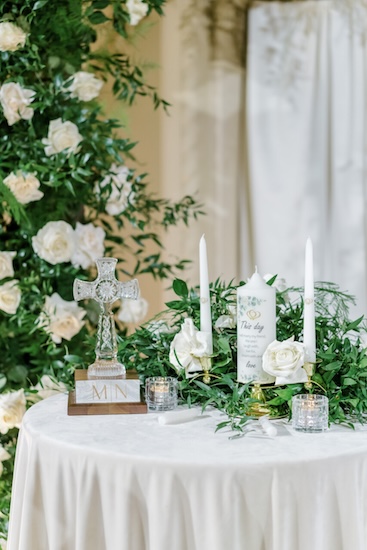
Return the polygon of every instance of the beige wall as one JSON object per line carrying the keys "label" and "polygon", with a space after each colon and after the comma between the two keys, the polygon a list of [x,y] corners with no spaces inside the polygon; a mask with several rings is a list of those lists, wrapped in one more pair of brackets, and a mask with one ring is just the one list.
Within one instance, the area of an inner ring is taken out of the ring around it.
{"label": "beige wall", "polygon": [[[136,163],[127,159],[128,166],[135,168],[137,173],[149,173],[145,181],[149,183],[149,191],[161,195],[160,143],[161,123],[161,114],[159,110],[155,111],[151,99],[146,97],[137,97],[133,106],[129,107],[115,100],[111,91],[110,86],[106,85],[102,90],[101,98],[108,116],[119,119],[124,125],[121,135],[139,143],[132,151],[136,159]],[[129,50],[133,61],[146,67],[145,75],[149,83],[159,89],[160,85],[160,38],[161,28],[158,16],[146,23],[139,37],[133,37]],[[149,303],[148,319],[163,309],[162,282],[153,280],[152,276],[138,276],[142,295]],[[99,44],[109,44],[108,28],[100,30]],[[113,45],[114,50],[126,51],[126,42],[121,40]]]}
{"label": "beige wall", "polygon": [[[137,99],[133,107],[127,107],[113,100],[111,92],[105,87],[102,98],[109,115],[117,118],[125,124],[124,135],[139,143],[133,151],[137,160],[136,168],[139,173],[148,172],[149,189],[160,196],[174,201],[180,199],[186,193],[194,193],[197,189],[182,189],[180,173],[180,154],[184,141],[180,133],[179,118],[183,116],[180,106],[180,60],[182,56],[180,40],[180,21],[185,3],[180,0],[172,0],[165,6],[165,17],[152,16],[148,21],[143,22],[137,30],[138,36],[132,40],[129,52],[137,63],[146,67],[145,75],[149,83],[157,87],[160,96],[171,103],[168,116],[162,108],[155,111],[151,100],[145,97]],[[171,262],[183,259],[190,259],[194,265],[178,275],[194,284],[198,283],[198,238],[192,239],[192,233],[190,229],[181,224],[161,236],[165,246],[164,259]],[[162,310],[166,301],[172,298],[172,292],[168,290],[171,281],[154,281],[151,276],[139,276],[142,296],[149,301],[148,319]],[[188,254],[183,251],[182,242],[188,243],[191,238],[193,242]],[[126,51],[126,42],[121,42],[121,51]],[[108,43],[108,36],[103,36],[101,40]]]}

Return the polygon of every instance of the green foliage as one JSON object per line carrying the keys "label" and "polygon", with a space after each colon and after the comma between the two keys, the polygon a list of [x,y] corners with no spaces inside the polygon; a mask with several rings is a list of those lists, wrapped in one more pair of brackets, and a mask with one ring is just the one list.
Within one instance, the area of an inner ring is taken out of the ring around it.
{"label": "green foliage", "polygon": [[[76,277],[87,280],[95,277],[93,261],[85,268],[69,260],[54,264],[44,259],[33,249],[32,240],[48,222],[65,221],[75,230],[77,223],[101,228],[105,231],[104,254],[116,256],[120,260],[121,272],[128,277],[148,273],[155,278],[165,278],[184,269],[187,261],[181,260],[171,263],[162,260],[161,232],[181,222],[187,224],[201,214],[201,208],[193,198],[187,196],[176,202],[157,197],[150,192],[147,175],[138,173],[130,166],[124,182],[112,183],[117,169],[134,162],[133,151],[135,144],[126,137],[120,122],[105,116],[96,94],[90,99],[70,93],[75,74],[81,71],[94,74],[99,80],[112,83],[112,93],[127,104],[132,104],[137,96],[147,96],[152,102],[153,109],[169,105],[146,80],[142,68],[134,65],[126,53],[97,46],[98,29],[102,24],[111,36],[118,34],[125,40],[132,29],[126,0],[6,0],[0,3],[0,23],[11,23],[26,33],[25,44],[0,48],[0,87],[11,83],[34,93],[30,106],[34,116],[24,116],[16,110],[21,119],[11,122],[7,116],[0,91],[0,252],[16,252],[12,262],[14,274],[8,273],[0,279],[0,288],[14,279],[18,282],[21,298],[15,313],[8,313],[0,307],[0,393],[22,388],[29,394],[42,375],[46,374],[69,385],[76,367],[86,367],[94,356],[96,312],[92,304],[82,304],[86,312],[84,327],[69,340],[55,341],[40,324],[46,298],[57,292],[63,300],[72,301],[73,282]],[[77,147],[69,151],[64,148],[50,153],[45,150],[51,120],[59,120],[74,124],[82,139]],[[4,181],[11,173],[32,174],[39,180],[42,197],[21,204]],[[4,461],[4,470],[0,482],[0,510],[4,515],[0,522],[0,531],[5,528],[12,472],[12,460]],[[123,192],[126,186],[126,205],[116,214],[108,215],[108,205],[115,192]],[[165,0],[145,0],[149,15],[152,10],[162,16]],[[0,443],[14,451],[17,429],[14,434],[0,435]]]}
{"label": "green foliage", "polygon": [[[294,395],[308,391],[328,395],[330,408],[329,415],[330,422],[349,424],[353,421],[365,422],[367,411],[367,354],[361,338],[367,332],[363,317],[352,321],[348,320],[348,308],[353,301],[352,297],[342,292],[333,283],[323,283],[316,286],[315,293],[316,313],[317,365],[310,390],[306,390],[304,384],[290,384],[282,387],[264,386],[260,397],[253,394],[251,385],[237,383],[237,341],[236,328],[215,328],[213,336],[213,352],[210,384],[203,384],[202,374],[187,379],[183,368],[178,374],[181,399],[189,404],[200,403],[204,407],[211,405],[225,412],[229,417],[217,427],[229,426],[239,431],[251,415],[251,409],[254,403],[267,406],[272,417],[291,416],[291,400]],[[169,360],[170,347],[185,318],[191,317],[198,328],[200,324],[200,308],[198,288],[189,289],[184,281],[177,279],[173,282],[173,289],[178,298],[166,304],[168,309],[123,341],[120,346],[120,359],[130,367],[135,367],[144,381],[147,376],[169,376],[175,375],[175,371]],[[281,292],[277,291],[277,339],[281,341],[293,336],[300,342],[303,338],[303,290],[299,288],[290,288]],[[230,315],[231,309],[236,303],[236,289],[232,282],[228,286],[218,280],[210,287],[213,327],[221,315]]]}
{"label": "green foliage", "polygon": [[[141,69],[132,65],[126,53],[100,51],[95,48],[96,26],[106,24],[126,38],[129,28],[129,16],[125,2],[101,0],[89,2],[78,0],[21,0],[1,3],[0,20],[13,22],[27,33],[26,45],[14,51],[0,51],[0,83],[15,82],[36,93],[32,106],[34,114],[31,120],[20,120],[10,127],[0,107],[0,216],[3,220],[0,236],[0,251],[18,251],[14,263],[14,278],[20,281],[22,300],[15,316],[0,312],[0,336],[3,353],[1,371],[6,377],[14,365],[27,371],[27,383],[34,384],[43,372],[49,371],[67,381],[71,372],[64,370],[64,345],[56,345],[37,323],[46,296],[56,292],[68,301],[72,299],[72,284],[75,277],[89,278],[88,270],[73,267],[70,263],[51,265],[37,255],[32,248],[32,238],[48,221],[63,220],[75,227],[75,223],[100,225],[106,231],[105,254],[114,253],[123,265],[122,272],[128,276],[150,273],[154,278],[164,278],[185,267],[185,259],[172,264],[161,259],[162,244],[159,231],[181,222],[186,224],[201,213],[199,205],[189,196],[176,203],[151,195],[145,175],[138,175],[131,169],[127,179],[131,186],[131,200],[124,211],[117,215],[113,221],[105,213],[112,185],[100,189],[99,184],[110,173],[111,165],[124,165],[135,144],[122,136],[119,122],[105,117],[97,100],[84,102],[68,93],[72,75],[79,70],[95,71],[102,78],[113,77],[113,90],[118,98],[130,104],[137,95],[151,95],[155,107],[167,104],[158,98],[156,91],[146,83]],[[77,153],[47,155],[43,141],[47,137],[49,122],[58,118],[75,123],[83,139]],[[40,181],[44,199],[21,205],[2,181],[15,170],[35,174]],[[76,349],[85,362],[89,360],[86,344],[91,326],[88,322],[86,326],[69,344],[71,356]],[[24,386],[24,377],[9,377],[4,390]],[[164,0],[147,1],[149,9],[161,14]]]}

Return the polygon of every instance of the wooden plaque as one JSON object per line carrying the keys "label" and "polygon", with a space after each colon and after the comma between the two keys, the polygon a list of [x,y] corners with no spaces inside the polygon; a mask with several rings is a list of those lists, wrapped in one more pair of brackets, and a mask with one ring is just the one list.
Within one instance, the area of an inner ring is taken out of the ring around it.
{"label": "wooden plaque", "polygon": [[[81,369],[77,369],[74,374],[76,388],[89,382],[95,382],[103,386],[104,392],[95,389],[93,394],[95,399],[87,398],[80,401],[80,396],[84,394],[75,390],[69,392],[68,407],[68,415],[96,415],[119,414],[142,414],[147,413],[147,406],[145,402],[141,401],[140,392],[136,393],[136,384],[138,384],[138,376],[136,371],[127,371],[124,378],[114,380],[108,379],[89,380],[87,370]],[[122,381],[133,386],[133,400],[127,401],[130,398],[127,391],[127,399],[122,396],[122,391],[117,387],[116,395],[111,395],[111,388],[121,385]]]}

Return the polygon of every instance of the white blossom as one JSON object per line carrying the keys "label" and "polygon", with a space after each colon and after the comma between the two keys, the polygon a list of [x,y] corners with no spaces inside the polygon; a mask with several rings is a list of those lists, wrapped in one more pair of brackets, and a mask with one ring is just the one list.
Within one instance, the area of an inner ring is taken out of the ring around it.
{"label": "white blossom", "polygon": [[0,252],[0,279],[3,279],[9,277],[14,277],[13,259],[16,255],[16,251],[2,251],[4,252]]}
{"label": "white blossom", "polygon": [[138,300],[126,299],[122,300],[122,304],[117,314],[117,318],[122,322],[127,324],[131,323],[136,324],[140,323],[145,317],[147,313],[148,309],[148,302],[143,298],[136,299]]}
{"label": "white blossom", "polygon": [[216,329],[231,328],[231,329],[236,328],[237,324],[237,309],[235,305],[232,305],[228,306],[228,314],[224,314],[219,317],[216,321],[214,326]]}
{"label": "white blossom", "polygon": [[[3,462],[10,459],[12,457],[11,456],[6,450],[3,446],[0,445],[0,476],[2,475],[3,469]],[[0,548],[6,548],[6,542],[5,540],[0,538]],[[4,543],[5,541],[5,545],[4,547]]]}
{"label": "white blossom", "polygon": [[164,319],[154,319],[145,325],[145,327],[151,334],[153,338],[158,339],[160,338],[162,334],[168,334],[172,332],[172,328],[169,327],[167,323]]}
{"label": "white blossom", "polygon": [[43,327],[46,332],[50,334],[53,341],[58,344],[61,343],[62,339],[69,340],[79,332],[85,323],[83,320],[86,312],[83,308],[79,307],[75,301],[65,301],[58,293],[54,293],[50,296],[46,296],[43,311],[39,319],[39,326]]}
{"label": "white blossom", "polygon": [[70,121],[63,122],[61,118],[50,121],[48,132],[48,137],[43,139],[42,142],[45,146],[45,155],[50,156],[64,151],[68,156],[72,153],[77,153],[79,150],[79,145],[83,139],[82,135],[80,134],[77,126]]}
{"label": "white blossom", "polygon": [[71,260],[74,267],[81,267],[86,270],[89,267],[99,258],[104,256],[105,246],[104,248],[105,231],[100,227],[96,227],[91,223],[83,225],[77,222],[74,235],[75,235],[75,249]]}
{"label": "white blossom", "polygon": [[294,341],[293,337],[281,342],[275,340],[269,344],[263,355],[263,370],[276,378],[276,384],[286,384],[304,382],[308,380],[307,374],[303,368],[304,362],[304,344]]}
{"label": "white blossom", "polygon": [[208,338],[208,333],[200,331],[195,327],[192,318],[186,318],[183,323],[180,330],[175,336],[171,344],[169,358],[170,362],[174,367],[178,373],[184,368],[187,377],[198,371],[202,371],[202,366],[201,359],[211,355],[210,342],[210,338]]}
{"label": "white blossom", "polygon": [[149,7],[147,3],[146,3],[141,0],[127,0],[126,5],[129,14],[130,20],[130,24],[133,26],[137,25],[140,21],[140,20],[146,16]]}
{"label": "white blossom", "polygon": [[[276,290],[276,291],[284,293],[282,294],[283,298],[285,302],[289,302],[290,300],[289,294],[284,292],[288,287],[288,285],[285,278],[280,277],[276,276],[275,280],[272,285]],[[264,275],[263,279],[267,282],[275,276],[271,274],[267,274],[265,275]]]}
{"label": "white blossom", "polygon": [[21,422],[26,410],[26,401],[23,388],[17,391],[0,394],[0,433],[5,434],[11,429],[15,427],[20,429]]}
{"label": "white blossom", "polygon": [[73,75],[71,85],[64,90],[70,93],[71,97],[75,97],[82,101],[88,102],[97,97],[103,85],[103,81],[91,73],[83,71],[79,71]]}
{"label": "white blossom", "polygon": [[31,387],[32,390],[36,390],[37,394],[31,396],[31,401],[35,400],[34,397],[37,399],[45,399],[54,395],[61,393],[65,393],[68,389],[66,385],[62,382],[51,378],[50,376],[45,374],[41,378],[39,382],[33,387]]}
{"label": "white blossom", "polygon": [[15,314],[19,306],[21,298],[21,292],[18,285],[19,281],[14,279],[13,280],[6,282],[0,286],[0,310],[1,310],[9,314]]}
{"label": "white blossom", "polygon": [[17,83],[10,82],[2,85],[0,89],[0,102],[3,109],[4,115],[7,121],[10,126],[22,119],[29,120],[33,117],[34,112],[30,105],[34,99],[35,94],[34,90],[23,88]]}
{"label": "white blossom", "polygon": [[22,204],[27,204],[32,201],[38,201],[45,195],[39,189],[40,183],[37,177],[31,173],[24,173],[19,170],[11,173],[2,181],[12,192],[17,200]]}
{"label": "white blossom", "polygon": [[32,245],[35,252],[40,257],[53,265],[70,261],[75,251],[75,241],[74,231],[71,225],[64,221],[52,221],[45,224],[32,239]]}
{"label": "white blossom", "polygon": [[11,22],[0,22],[0,51],[15,51],[22,47],[24,47],[27,35],[20,27]]}
{"label": "white blossom", "polygon": [[133,200],[134,196],[132,192],[132,187],[131,182],[127,181],[129,174],[129,170],[125,165],[118,166],[114,163],[110,166],[110,174],[108,175],[96,186],[95,191],[98,195],[106,186],[110,186],[111,191],[106,202],[106,212],[112,216],[121,214]]}

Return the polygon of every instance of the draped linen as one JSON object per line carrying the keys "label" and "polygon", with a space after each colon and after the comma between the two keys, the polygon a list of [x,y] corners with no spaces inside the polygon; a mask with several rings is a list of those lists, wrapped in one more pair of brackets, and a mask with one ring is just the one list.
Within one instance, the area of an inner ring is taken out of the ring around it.
{"label": "draped linen", "polygon": [[254,257],[261,271],[277,273],[293,284],[303,284],[304,246],[307,236],[313,239],[316,279],[333,281],[356,296],[358,304],[355,313],[366,312],[366,159],[367,50],[360,19],[366,19],[366,4],[324,0],[282,4],[261,2],[253,6],[249,13],[249,29],[247,75],[247,122],[250,205]]}
{"label": "draped linen", "polygon": [[278,437],[265,439],[246,437],[230,441],[228,429],[215,432],[215,427],[224,417],[217,411],[209,411],[192,422],[165,426],[158,423],[157,414],[68,417],[66,413],[67,396],[59,395],[34,405],[24,416],[16,458],[8,543],[7,550],[225,550],[365,550],[367,537],[367,432],[334,426],[329,432],[321,434],[297,433],[282,425],[278,425]]}

